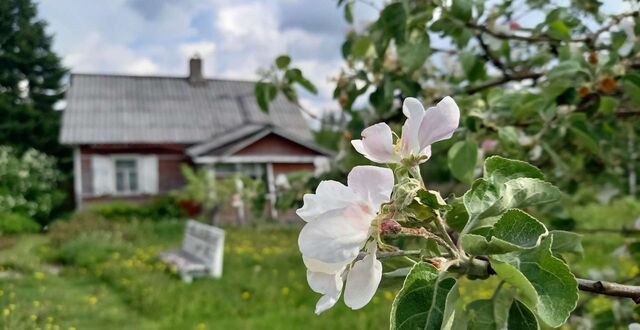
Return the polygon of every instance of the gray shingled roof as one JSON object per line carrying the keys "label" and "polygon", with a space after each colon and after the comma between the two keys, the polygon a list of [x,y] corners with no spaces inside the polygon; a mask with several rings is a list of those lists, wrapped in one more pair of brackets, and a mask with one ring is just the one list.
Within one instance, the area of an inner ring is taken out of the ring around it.
{"label": "gray shingled roof", "polygon": [[266,125],[279,127],[301,140],[311,141],[311,135],[308,127],[299,110],[281,96],[271,104],[269,115],[264,113],[257,106],[253,92],[254,82],[223,80],[207,80],[207,84],[200,86],[190,84],[186,78],[178,77],[154,77],[84,74],[71,74],[71,85],[67,94],[67,109],[64,111],[60,141],[65,144],[136,143],[176,143],[193,144],[210,140],[213,137],[249,125]]}

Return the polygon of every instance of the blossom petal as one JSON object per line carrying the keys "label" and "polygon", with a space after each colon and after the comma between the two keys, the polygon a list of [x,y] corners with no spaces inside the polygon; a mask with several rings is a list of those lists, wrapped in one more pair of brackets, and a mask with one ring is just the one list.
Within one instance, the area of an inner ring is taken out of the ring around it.
{"label": "blossom petal", "polygon": [[348,187],[352,189],[352,191],[363,199],[370,202],[376,211],[378,211],[380,205],[385,202],[389,201],[394,184],[394,177],[392,169],[373,166],[355,166],[348,175]]}
{"label": "blossom petal", "polygon": [[349,262],[330,263],[326,263],[312,258],[304,257],[303,255],[303,261],[308,270],[314,272],[318,272],[330,274],[341,273],[346,267]]}
{"label": "blossom petal", "polygon": [[307,271],[307,281],[310,287],[314,292],[322,294],[326,294],[336,292],[341,292],[343,287],[342,272],[330,274],[319,272]]}
{"label": "blossom petal", "polygon": [[395,153],[393,147],[393,138],[391,129],[386,123],[378,123],[363,130],[361,140],[352,140],[352,144],[357,151],[372,161],[380,163],[392,163],[396,162],[400,159]]}
{"label": "blossom petal", "polygon": [[459,108],[455,102],[451,97],[447,96],[434,107],[427,109],[420,127],[419,136],[420,144],[423,149],[435,142],[447,139],[451,137],[459,124],[460,116]]}
{"label": "blossom petal", "polygon": [[319,314],[328,309],[334,306],[339,298],[343,288],[342,271],[332,274],[308,271],[307,274],[307,281],[312,290],[323,295],[316,304],[315,314]]}
{"label": "blossom petal", "polygon": [[619,24],[620,29],[625,32],[626,38],[624,42],[618,49],[618,54],[621,56],[626,56],[630,53],[634,46],[636,37],[634,29],[635,29],[635,23],[632,17],[627,17],[622,20]]}
{"label": "blossom petal", "polygon": [[338,300],[340,296],[341,292],[334,292],[332,293],[323,295],[318,301],[316,305],[315,312],[316,315],[318,315],[334,306]]}
{"label": "blossom petal", "polygon": [[380,283],[382,275],[382,265],[380,261],[376,259],[375,252],[369,253],[362,260],[356,261],[348,274],[346,284],[344,295],[344,300],[346,305],[353,309],[358,309],[364,307],[373,297]]}
{"label": "blossom petal", "polygon": [[350,262],[356,258],[361,248],[369,236],[370,227],[371,223],[375,216],[375,213],[367,203],[361,203],[352,205],[344,209],[328,213],[316,221],[308,222],[302,229],[299,235],[298,242],[300,250],[305,258],[315,259],[327,263],[333,263]]}
{"label": "blossom petal", "polygon": [[407,97],[403,103],[403,112],[407,118],[402,129],[402,147],[403,153],[408,154],[419,155],[422,149],[419,138],[419,132],[421,123],[425,114],[424,106],[415,98]]}
{"label": "blossom petal", "polygon": [[296,211],[297,215],[301,217],[305,221],[310,222],[322,217],[326,213],[344,208],[356,202],[359,198],[351,189],[336,181],[330,180],[322,181],[318,186],[315,194],[305,194],[303,197],[304,205]]}

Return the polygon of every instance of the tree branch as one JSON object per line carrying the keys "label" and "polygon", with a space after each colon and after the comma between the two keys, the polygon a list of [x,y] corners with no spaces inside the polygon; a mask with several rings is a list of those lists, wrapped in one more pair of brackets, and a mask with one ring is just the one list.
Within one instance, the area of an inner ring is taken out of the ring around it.
{"label": "tree branch", "polygon": [[586,279],[582,279],[578,278],[578,288],[583,291],[605,295],[618,297],[629,298],[633,300],[636,304],[640,304],[640,286],[636,286],[626,285],[615,283],[603,281],[595,281]]}
{"label": "tree branch", "polygon": [[544,75],[542,73],[522,72],[520,73],[515,73],[511,75],[507,76],[503,76],[502,78],[492,81],[487,82],[483,84],[467,88],[462,92],[470,95],[481,91],[489,88],[498,86],[514,81],[520,81],[530,79],[536,80]]}

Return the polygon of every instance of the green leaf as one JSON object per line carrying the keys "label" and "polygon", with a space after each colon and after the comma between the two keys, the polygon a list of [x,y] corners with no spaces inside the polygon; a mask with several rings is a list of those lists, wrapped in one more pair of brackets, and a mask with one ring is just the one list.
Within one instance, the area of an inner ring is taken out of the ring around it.
{"label": "green leaf", "polygon": [[485,61],[474,54],[469,52],[465,52],[460,54],[460,60],[462,68],[468,80],[472,82],[486,77]]}
{"label": "green leaf", "polygon": [[484,178],[493,184],[501,185],[512,179],[521,178],[527,178],[544,179],[544,173],[536,167],[526,162],[517,160],[509,159],[498,156],[491,156],[485,160],[484,167]]}
{"label": "green leaf", "polygon": [[548,232],[545,226],[537,220],[526,213],[517,209],[511,209],[504,213],[489,232],[487,237],[474,234],[466,234],[461,236],[461,243],[465,251],[473,255],[483,255],[502,254],[515,251],[520,251],[537,247],[543,238],[547,236]]}
{"label": "green leaf", "polygon": [[618,108],[619,102],[616,98],[608,96],[601,96],[598,108],[598,112],[600,113],[607,114],[611,114],[615,113],[616,109]]}
{"label": "green leaf", "polygon": [[390,38],[394,38],[398,45],[403,44],[405,37],[406,26],[406,22],[407,16],[403,4],[400,2],[396,2],[388,5],[383,9],[380,15],[380,20],[381,20],[384,33]]}
{"label": "green leaf", "polygon": [[285,69],[291,62],[291,58],[287,55],[281,55],[276,58],[275,62],[278,69]]}
{"label": "green leaf", "polygon": [[432,190],[419,190],[416,196],[420,203],[432,209],[437,210],[449,209],[450,208],[446,203],[439,193],[439,192]]}
{"label": "green leaf", "polygon": [[551,249],[554,254],[570,253],[580,255],[582,255],[584,251],[582,245],[582,235],[573,232],[554,230],[555,231],[550,231],[550,236],[554,237],[552,238],[553,243]]}
{"label": "green leaf", "polygon": [[455,198],[450,205],[451,209],[446,213],[446,221],[448,226],[454,230],[458,232],[462,231],[466,224],[469,218],[469,216],[464,205],[462,198]]}
{"label": "green leaf", "polygon": [[507,329],[530,330],[539,330],[540,328],[536,318],[532,311],[524,304],[518,300],[514,300],[509,310],[508,320],[508,324]]}
{"label": "green leaf", "polygon": [[468,140],[466,141],[460,141],[456,143],[449,149],[448,156],[448,162],[449,168],[454,177],[463,182],[468,183],[472,181],[475,168],[477,161],[477,153],[478,147],[475,141]]}
{"label": "green leaf", "polygon": [[304,77],[300,69],[294,68],[293,69],[286,70],[285,75],[291,82],[295,82],[300,85],[305,89],[310,92],[316,95],[318,91],[314,84],[312,83]]}
{"label": "green leaf", "polygon": [[451,289],[448,294],[446,299],[445,308],[443,314],[443,319],[442,324],[440,330],[462,330],[466,329],[466,324],[460,321],[464,318],[464,314],[463,305],[460,296],[458,285],[457,282]]}
{"label": "green leaf", "polygon": [[548,29],[549,27],[548,33],[552,38],[562,40],[567,40],[571,37],[570,32],[570,30],[565,23],[561,20],[554,20],[548,24]]}
{"label": "green leaf", "polygon": [[481,215],[485,217],[497,215],[511,208],[522,208],[530,206],[543,204],[555,201],[560,198],[560,190],[553,185],[540,179],[528,178],[517,178],[506,182],[500,191],[500,198],[488,209]]}
{"label": "green leaf", "polygon": [[354,44],[353,44],[351,53],[352,55],[355,59],[359,59],[364,57],[371,46],[372,45],[371,40],[369,37],[365,36],[358,36],[356,39]]}
{"label": "green leaf", "polygon": [[508,321],[510,305],[512,304],[513,298],[513,291],[502,288],[503,289],[498,288],[491,299],[476,300],[470,303],[467,307],[465,313],[467,329],[479,329],[483,330],[488,329],[500,330],[505,329]]}
{"label": "green leaf", "polygon": [[351,24],[352,22],[353,24],[353,10],[354,2],[349,2],[345,5],[344,10],[344,17],[347,22]]}
{"label": "green leaf", "polygon": [[526,304],[534,308],[541,320],[553,328],[562,325],[576,306],[578,298],[578,291],[577,282],[569,268],[563,261],[552,254],[551,249],[553,237],[549,237],[542,242],[538,248],[506,254],[490,256],[491,266],[500,278],[520,290]]}
{"label": "green leaf", "polygon": [[257,82],[255,86],[254,92],[256,97],[256,100],[261,110],[265,112],[269,112],[269,102],[273,100],[277,95],[277,88],[274,84],[266,82]]}
{"label": "green leaf", "polygon": [[453,0],[451,8],[451,13],[457,18],[463,21],[467,21],[471,19],[472,13],[472,0]]}
{"label": "green leaf", "polygon": [[404,70],[408,72],[412,72],[419,68],[423,65],[427,58],[429,54],[429,43],[428,39],[424,38],[420,38],[417,42],[405,43],[398,47],[398,59]]}
{"label": "green leaf", "polygon": [[453,278],[439,278],[437,269],[428,263],[420,262],[414,266],[405,280],[402,288],[398,293],[392,305],[391,312],[390,329],[440,329],[443,319],[446,301],[449,294],[457,281]]}

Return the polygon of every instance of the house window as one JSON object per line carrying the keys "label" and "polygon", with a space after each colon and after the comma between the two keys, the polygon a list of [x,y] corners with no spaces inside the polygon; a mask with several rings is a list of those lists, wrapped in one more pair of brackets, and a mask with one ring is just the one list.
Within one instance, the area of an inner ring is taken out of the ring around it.
{"label": "house window", "polygon": [[138,168],[136,159],[115,159],[115,166],[116,192],[122,194],[126,194],[137,193],[139,190],[139,181]]}

